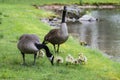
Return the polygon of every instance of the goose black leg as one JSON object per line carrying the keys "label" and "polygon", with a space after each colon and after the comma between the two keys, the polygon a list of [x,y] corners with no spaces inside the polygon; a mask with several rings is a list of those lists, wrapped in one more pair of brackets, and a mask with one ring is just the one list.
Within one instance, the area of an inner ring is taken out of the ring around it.
{"label": "goose black leg", "polygon": [[21,53],[23,58],[23,65],[25,65],[25,55],[22,51]]}
{"label": "goose black leg", "polygon": [[54,45],[53,43],[55,54],[57,52],[56,49],[55,43]]}
{"label": "goose black leg", "polygon": [[58,54],[59,52],[59,47],[60,45],[58,43],[57,52]]}
{"label": "goose black leg", "polygon": [[34,60],[33,65],[35,65],[36,61],[37,52],[36,54],[35,52],[34,56]]}

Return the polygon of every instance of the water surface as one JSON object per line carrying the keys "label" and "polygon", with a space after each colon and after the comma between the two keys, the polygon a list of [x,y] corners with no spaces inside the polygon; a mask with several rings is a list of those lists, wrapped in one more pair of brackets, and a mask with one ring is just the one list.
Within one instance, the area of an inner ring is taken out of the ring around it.
{"label": "water surface", "polygon": [[99,10],[93,10],[91,11],[91,15],[101,20],[99,21],[92,21],[94,22],[82,21],[81,23],[79,22],[74,22],[74,23],[72,22],[68,23],[68,27],[69,33],[70,33],[75,37],[79,38],[81,42],[82,41],[86,41],[90,46],[90,47],[99,49],[100,50],[104,53],[110,56],[113,56],[111,57],[113,60],[120,61],[120,9],[107,9],[101,10],[101,9]]}

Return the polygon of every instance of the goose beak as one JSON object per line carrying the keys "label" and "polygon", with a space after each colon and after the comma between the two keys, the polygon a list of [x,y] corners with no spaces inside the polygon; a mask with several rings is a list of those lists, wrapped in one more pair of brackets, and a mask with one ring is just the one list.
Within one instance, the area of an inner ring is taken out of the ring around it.
{"label": "goose beak", "polygon": [[49,59],[52,65],[54,65],[54,62],[53,64],[54,60],[54,56],[52,55]]}

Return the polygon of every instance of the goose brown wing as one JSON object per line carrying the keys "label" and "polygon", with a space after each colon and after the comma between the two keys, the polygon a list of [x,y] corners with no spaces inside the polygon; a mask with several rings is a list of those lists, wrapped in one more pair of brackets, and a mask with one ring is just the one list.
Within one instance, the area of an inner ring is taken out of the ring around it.
{"label": "goose brown wing", "polygon": [[45,41],[52,41],[50,40],[56,38],[57,34],[58,36],[59,30],[60,29],[53,29],[49,31],[49,32],[45,37]]}

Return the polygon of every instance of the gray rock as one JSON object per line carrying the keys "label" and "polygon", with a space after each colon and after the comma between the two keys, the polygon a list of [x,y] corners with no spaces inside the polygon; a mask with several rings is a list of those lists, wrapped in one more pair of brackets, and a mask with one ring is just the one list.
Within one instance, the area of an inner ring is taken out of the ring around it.
{"label": "gray rock", "polygon": [[79,17],[79,21],[97,21],[99,19],[92,17],[94,16],[88,15],[83,15],[80,19]]}
{"label": "gray rock", "polygon": [[67,12],[67,17],[72,18],[79,19],[82,15],[84,12],[84,10],[79,8],[77,7],[79,6],[74,6],[76,5],[72,6],[68,6],[67,9],[68,14]]}

